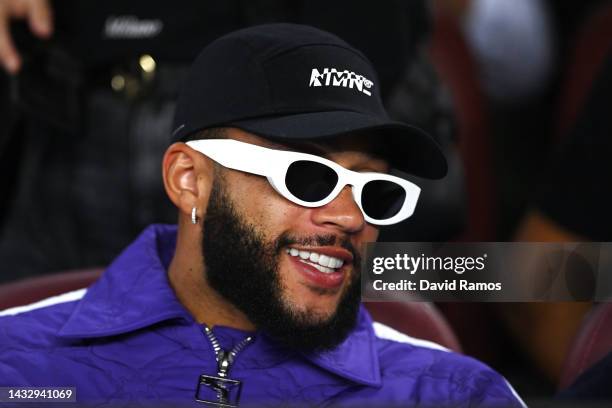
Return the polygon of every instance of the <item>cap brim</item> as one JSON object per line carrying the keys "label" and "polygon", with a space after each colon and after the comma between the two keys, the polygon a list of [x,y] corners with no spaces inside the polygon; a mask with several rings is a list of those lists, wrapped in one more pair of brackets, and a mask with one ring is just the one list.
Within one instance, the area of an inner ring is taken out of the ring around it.
{"label": "cap brim", "polygon": [[372,138],[379,140],[383,151],[384,158],[389,160],[390,164],[397,169],[422,177],[437,179],[444,177],[447,172],[447,164],[446,159],[441,149],[434,139],[421,129],[402,123],[375,116],[357,112],[345,111],[325,111],[260,118],[236,121],[228,125],[259,135],[273,139],[286,140],[301,140],[328,138],[348,134],[371,134]]}

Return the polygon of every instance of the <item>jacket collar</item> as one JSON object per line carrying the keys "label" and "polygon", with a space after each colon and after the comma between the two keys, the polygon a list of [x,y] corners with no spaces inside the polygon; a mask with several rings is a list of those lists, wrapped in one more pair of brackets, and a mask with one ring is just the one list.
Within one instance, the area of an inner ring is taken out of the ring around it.
{"label": "jacket collar", "polygon": [[70,317],[59,333],[60,338],[95,338],[121,334],[133,331],[170,319],[179,318],[192,320],[190,315],[177,299],[168,281],[166,271],[175,248],[176,227],[159,225],[154,225],[147,228],[109,267],[97,282],[90,286]]}
{"label": "jacket collar", "polygon": [[[168,281],[166,270],[173,256],[176,243],[176,226],[162,225],[152,225],[145,230],[109,267],[97,282],[90,287],[58,334],[59,337],[76,339],[97,338],[129,333],[169,319],[181,319],[195,324],[194,319],[178,300]],[[370,317],[362,306],[359,313],[357,326],[341,345],[330,351],[306,356],[309,361],[324,369],[351,381],[370,386],[381,386],[381,379],[375,337]]]}

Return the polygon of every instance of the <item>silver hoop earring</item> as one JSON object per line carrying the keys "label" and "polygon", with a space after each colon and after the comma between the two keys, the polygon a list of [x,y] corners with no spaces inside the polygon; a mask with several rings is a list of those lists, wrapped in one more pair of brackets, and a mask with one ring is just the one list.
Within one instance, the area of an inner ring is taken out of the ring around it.
{"label": "silver hoop earring", "polygon": [[191,220],[192,224],[197,224],[197,212],[196,207],[193,207],[192,209],[191,216]]}

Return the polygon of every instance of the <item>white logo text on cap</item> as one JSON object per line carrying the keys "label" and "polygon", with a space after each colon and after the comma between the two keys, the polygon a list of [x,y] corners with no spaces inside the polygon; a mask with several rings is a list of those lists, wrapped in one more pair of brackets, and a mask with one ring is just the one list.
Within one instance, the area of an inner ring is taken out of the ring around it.
{"label": "white logo text on cap", "polygon": [[339,71],[334,68],[324,68],[321,73],[317,68],[312,68],[309,87],[317,87],[326,86],[341,87],[355,89],[371,97],[371,93],[368,89],[372,88],[373,82],[363,76],[347,70]]}

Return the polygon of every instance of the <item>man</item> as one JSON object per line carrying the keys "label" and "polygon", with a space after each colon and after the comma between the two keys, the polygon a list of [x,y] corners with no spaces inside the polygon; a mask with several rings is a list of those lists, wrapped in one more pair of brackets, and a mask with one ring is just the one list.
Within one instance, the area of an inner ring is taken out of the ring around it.
{"label": "man", "polygon": [[306,26],[276,23],[237,31],[212,43],[196,59],[177,104],[174,137],[182,141],[169,147],[163,161],[163,179],[169,197],[179,210],[178,228],[153,225],[111,265],[99,281],[87,290],[74,292],[38,305],[6,311],[0,321],[0,386],[76,387],[77,401],[96,403],[186,404],[257,405],[456,405],[519,406],[523,404],[503,378],[479,362],[410,338],[373,322],[359,303],[359,261],[363,244],[377,238],[378,226],[394,223],[413,215],[420,188],[407,181],[387,174],[391,165],[424,177],[442,177],[447,166],[435,143],[418,129],[389,120],[382,106],[374,70],[364,56],[334,35]]}

